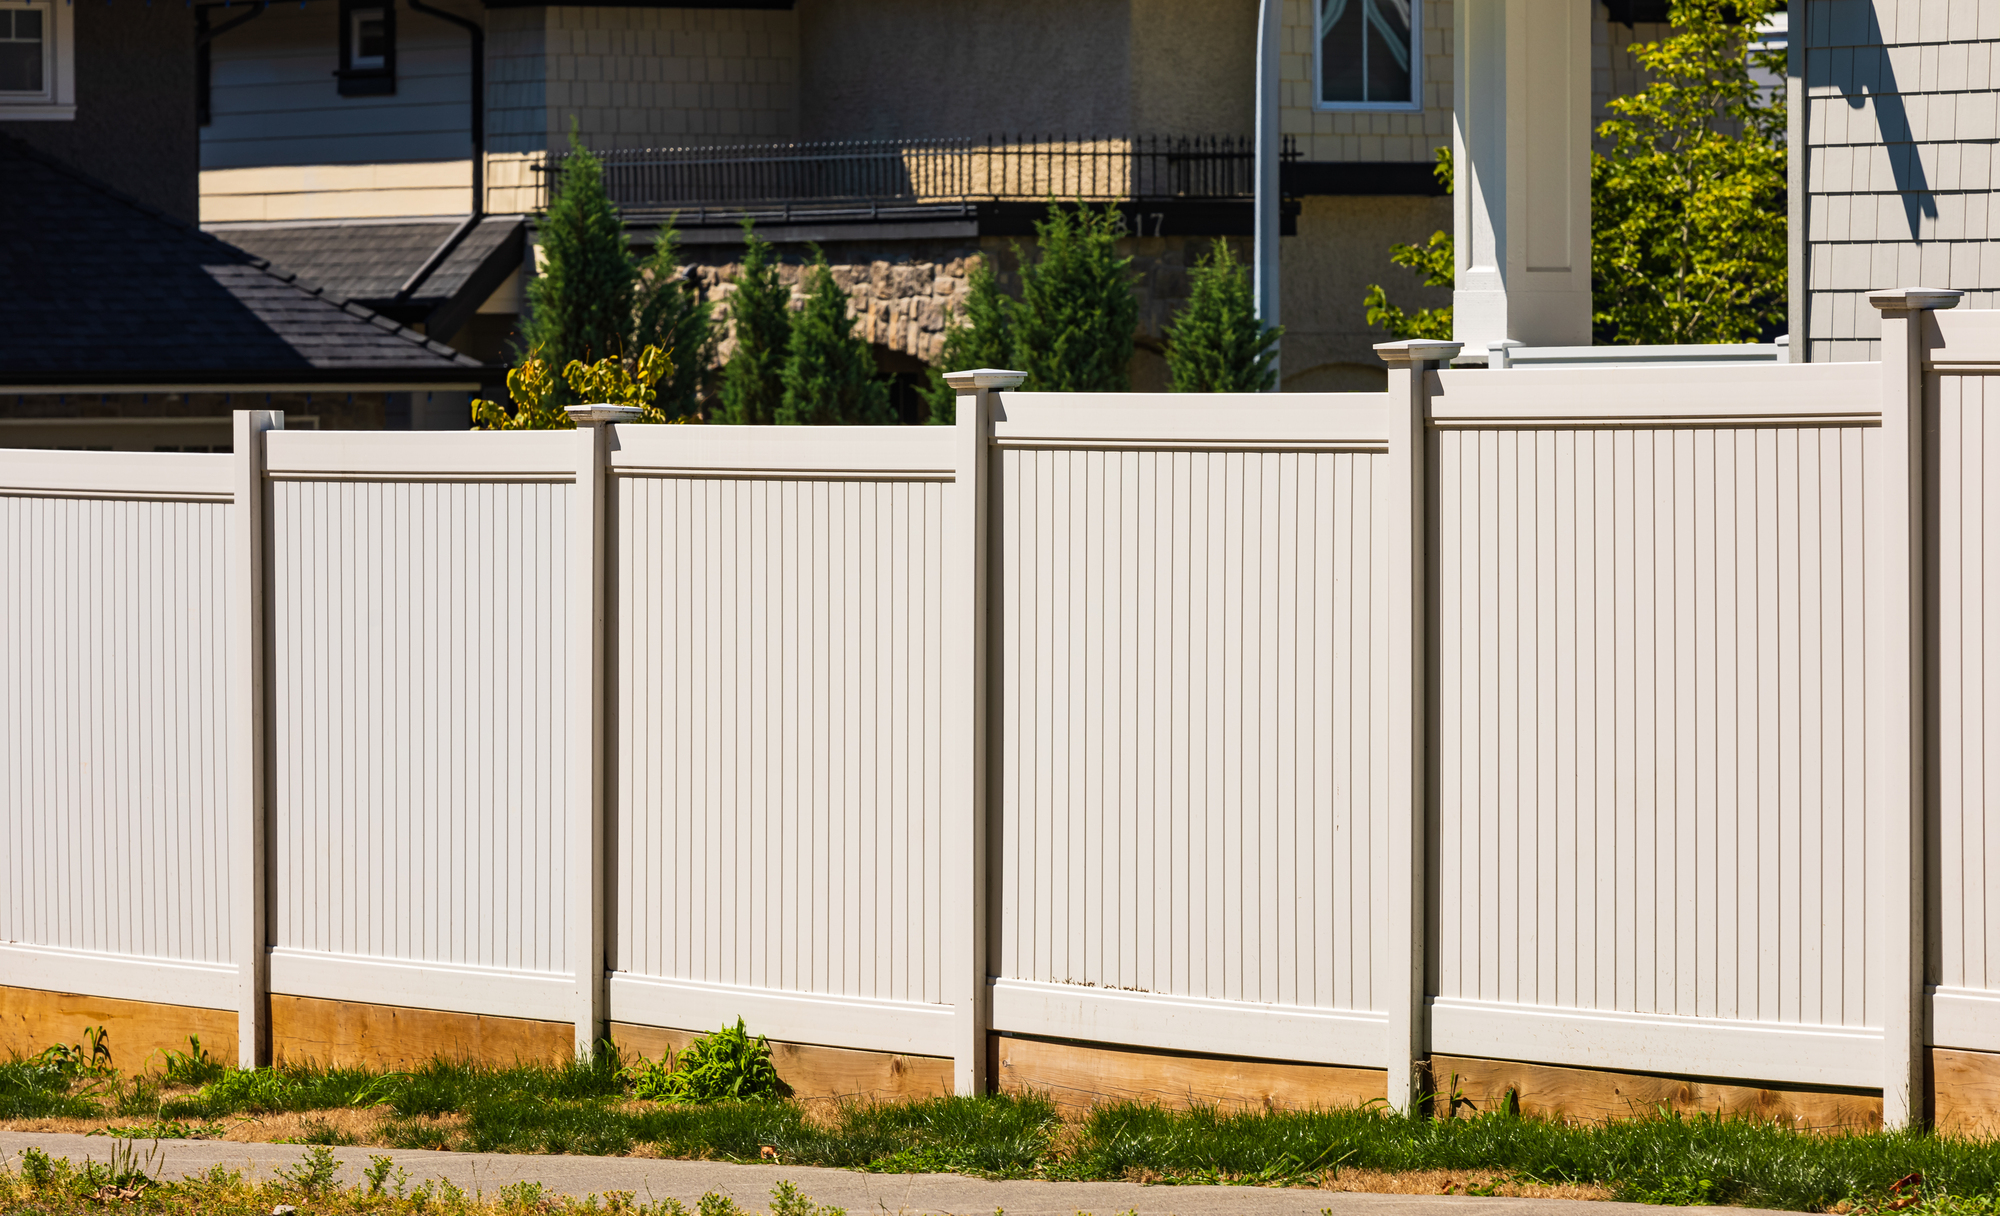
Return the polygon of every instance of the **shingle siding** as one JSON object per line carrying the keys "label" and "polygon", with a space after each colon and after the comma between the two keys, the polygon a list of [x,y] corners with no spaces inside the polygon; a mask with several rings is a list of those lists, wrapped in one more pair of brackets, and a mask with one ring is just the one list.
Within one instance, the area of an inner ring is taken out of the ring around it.
{"label": "shingle siding", "polygon": [[1870,289],[1917,285],[1963,289],[1967,307],[1994,308],[2000,287],[2000,196],[1993,193],[1994,144],[2000,128],[2000,4],[1992,0],[1803,0],[1804,18],[1793,27],[1803,39],[1807,197],[1801,210],[1806,229],[1807,336],[1814,361],[1876,358],[1880,318],[1864,297]]}

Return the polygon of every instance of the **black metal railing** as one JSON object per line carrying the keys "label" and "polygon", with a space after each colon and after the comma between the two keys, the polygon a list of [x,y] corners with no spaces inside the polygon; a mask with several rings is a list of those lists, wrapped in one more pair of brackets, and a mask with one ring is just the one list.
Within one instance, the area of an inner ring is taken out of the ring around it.
{"label": "black metal railing", "polygon": [[[1250,138],[1223,136],[1089,136],[1047,135],[772,144],[660,149],[620,149],[598,152],[608,193],[622,209],[647,211],[702,207],[962,204],[987,200],[1136,201],[1249,198],[1254,195],[1254,142]],[[568,153],[551,153],[542,166],[542,205]],[[1299,155],[1288,136],[1283,155],[1288,161]]]}

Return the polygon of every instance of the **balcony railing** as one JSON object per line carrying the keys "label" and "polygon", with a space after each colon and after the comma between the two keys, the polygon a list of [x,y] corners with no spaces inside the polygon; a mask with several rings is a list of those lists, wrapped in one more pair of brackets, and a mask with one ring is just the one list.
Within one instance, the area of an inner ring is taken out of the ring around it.
{"label": "balcony railing", "polygon": [[[609,196],[623,209],[633,211],[782,207],[895,208],[1001,201],[1141,202],[1244,199],[1254,196],[1254,142],[1248,137],[1212,136],[1077,137],[1050,135],[773,144],[659,149],[618,149],[598,152]],[[568,154],[551,153],[542,167],[542,204]],[[1288,137],[1283,158],[1298,156]]]}

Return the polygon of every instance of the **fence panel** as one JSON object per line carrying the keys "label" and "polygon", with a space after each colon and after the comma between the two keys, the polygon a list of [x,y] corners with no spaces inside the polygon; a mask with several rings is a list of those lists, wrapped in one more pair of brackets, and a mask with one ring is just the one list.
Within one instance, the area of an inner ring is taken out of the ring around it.
{"label": "fence panel", "polygon": [[575,466],[573,436],[524,434],[425,436],[273,432],[269,437],[273,915],[272,990],[276,993],[567,1021],[573,1012],[567,953],[565,708],[569,517]]}
{"label": "fence panel", "polygon": [[620,427],[612,467],[614,750],[610,827],[615,891],[610,999],[613,1019],[702,1030],[742,1014],[775,1038],[948,1056],[951,998],[944,991],[944,870],[940,767],[947,500],[952,491],[951,429],[821,428],[813,432]]}
{"label": "fence panel", "polygon": [[225,645],[229,633],[225,528],[231,491],[227,456],[0,451],[0,893],[0,973],[10,985],[201,1006],[227,1006],[233,998],[228,863]]}
{"label": "fence panel", "polygon": [[1386,554],[1380,542],[1386,507],[1387,396],[1378,394],[1221,398],[1087,397],[1005,393],[995,425],[991,643],[998,700],[989,727],[999,868],[991,935],[995,1029],[1198,1050],[1227,1040],[1238,1053],[1376,1066],[1382,1057],[1383,1021],[1374,981],[1387,830]]}
{"label": "fence panel", "polygon": [[1880,999],[1870,985],[1870,824],[1863,796],[1865,452],[1880,416],[1875,369],[1785,366],[1647,371],[1442,372],[1434,401],[1435,689],[1434,1045],[1439,1052],[1618,1068],[1705,1073],[1832,1084],[1880,1085]]}
{"label": "fence panel", "polygon": [[1940,1048],[2000,1052],[2000,851],[2000,765],[1988,758],[2000,754],[2000,712],[1991,704],[2000,676],[2000,490],[1988,486],[2000,464],[2000,425],[1992,416],[2000,407],[2000,313],[1933,313],[1936,330],[1926,388],[1932,433],[1930,530],[1935,537],[1934,612],[1936,771],[1933,788],[1936,822],[1930,859],[1928,981],[1933,986],[1930,1041]]}

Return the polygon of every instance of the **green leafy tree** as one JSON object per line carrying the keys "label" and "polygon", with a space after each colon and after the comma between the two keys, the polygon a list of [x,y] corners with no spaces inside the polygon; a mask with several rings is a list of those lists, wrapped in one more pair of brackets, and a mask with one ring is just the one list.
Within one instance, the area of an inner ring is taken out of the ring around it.
{"label": "green leafy tree", "polygon": [[970,273],[960,323],[946,332],[937,364],[929,370],[930,383],[924,395],[930,406],[930,422],[935,425],[952,425],[955,421],[956,392],[943,380],[944,372],[1005,367],[1013,358],[1013,300],[1002,291],[991,267],[983,257]]}
{"label": "green leafy tree", "polygon": [[681,264],[679,236],[671,221],[659,230],[650,256],[640,266],[635,292],[635,315],[631,348],[657,346],[669,353],[673,370],[660,385],[658,407],[668,417],[692,418],[700,412],[704,377],[713,359],[716,337],[711,308]]}
{"label": "green leafy tree", "polygon": [[[1364,296],[1368,324],[1382,328],[1398,339],[1450,340],[1452,333],[1453,316],[1451,305],[1408,312],[1390,302],[1383,286],[1371,283]],[[1417,272],[1425,287],[1453,287],[1455,280],[1455,251],[1453,234],[1438,230],[1423,245],[1399,244],[1390,247],[1390,262]],[[1434,173],[1449,194],[1454,183],[1451,147],[1437,147]]]}
{"label": "green leafy tree", "polygon": [[529,314],[522,327],[522,346],[555,365],[624,355],[632,334],[636,272],[619,212],[603,186],[601,164],[571,131],[571,154],[564,160],[559,182],[537,233],[547,264],[528,284]]}
{"label": "green leafy tree", "polygon": [[1748,341],[1785,317],[1787,278],[1785,107],[1782,90],[1765,90],[1750,76],[1753,66],[1784,73],[1784,52],[1749,51],[1757,26],[1771,15],[1777,0],[1674,0],[1670,12],[1674,34],[1661,42],[1634,45],[1631,50],[1652,81],[1640,92],[1608,102],[1613,116],[1599,130],[1613,144],[1610,155],[1592,157],[1594,323],[1599,340],[1632,344]]}
{"label": "green leafy tree", "polygon": [[1226,240],[1218,239],[1191,270],[1191,296],[1166,332],[1166,354],[1173,392],[1249,392],[1274,388],[1277,376],[1274,366],[1281,329],[1259,323],[1245,265],[1236,260]]}
{"label": "green leafy tree", "polygon": [[731,424],[766,425],[774,422],[785,395],[783,372],[790,345],[791,320],[788,289],[781,283],[772,246],[755,235],[750,219],[743,221],[747,249],[729,304],[736,346],[722,373],[720,393],[720,421]]}
{"label": "green leafy tree", "polygon": [[1128,391],[1129,369],[1137,323],[1137,306],[1129,257],[1117,257],[1116,242],[1123,229],[1123,219],[1113,205],[1098,211],[1080,206],[1068,210],[1051,203],[1047,218],[1036,223],[1040,257],[1022,268],[1023,295],[1013,314],[1014,369],[1027,373],[1026,388],[1052,392]]}
{"label": "green leafy tree", "polygon": [[783,395],[774,420],[781,425],[880,425],[894,423],[887,382],[879,376],[867,344],[855,336],[848,310],[848,296],[835,279],[821,250],[814,249],[815,260],[809,272],[804,307],[791,324],[787,358],[782,372]]}

